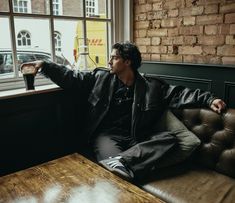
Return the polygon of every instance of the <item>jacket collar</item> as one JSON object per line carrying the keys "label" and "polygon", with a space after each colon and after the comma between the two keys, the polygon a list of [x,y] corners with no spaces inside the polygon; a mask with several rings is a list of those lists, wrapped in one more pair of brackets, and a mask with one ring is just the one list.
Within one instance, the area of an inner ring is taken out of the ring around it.
{"label": "jacket collar", "polygon": [[110,78],[109,95],[108,93],[109,97],[108,99],[109,101],[110,102],[113,95],[115,85],[117,81],[117,76],[116,75],[112,75],[114,76]]}

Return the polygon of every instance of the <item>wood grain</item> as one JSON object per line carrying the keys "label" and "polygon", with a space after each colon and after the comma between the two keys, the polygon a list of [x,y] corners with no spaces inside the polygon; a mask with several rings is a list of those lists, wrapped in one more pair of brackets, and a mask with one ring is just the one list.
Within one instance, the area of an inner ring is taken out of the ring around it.
{"label": "wood grain", "polygon": [[152,203],[157,202],[159,203],[163,201],[146,192],[106,170],[100,166],[87,159],[78,153],[70,155],[27,169],[6,176],[0,177],[0,202],[34,202],[51,203],[64,202],[73,203],[77,202],[86,203],[140,203],[147,202]]}

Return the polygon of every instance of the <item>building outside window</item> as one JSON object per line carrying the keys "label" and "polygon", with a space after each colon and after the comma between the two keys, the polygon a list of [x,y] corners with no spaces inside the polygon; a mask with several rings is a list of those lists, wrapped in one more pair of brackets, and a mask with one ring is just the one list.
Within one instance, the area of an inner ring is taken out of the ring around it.
{"label": "building outside window", "polygon": [[[112,37],[111,31],[114,32],[113,23],[113,16],[112,11],[115,0],[96,0],[92,1],[80,0],[1,0],[0,15],[0,29],[5,31],[1,32],[0,41],[0,91],[4,90],[24,87],[23,79],[19,69],[22,62],[43,59],[58,62],[65,65],[69,68],[73,68],[79,56],[79,50],[80,46],[86,44],[88,47],[90,56],[97,64],[97,66],[107,66],[108,56],[111,47]],[[42,76],[38,75],[36,81],[36,85],[48,84],[49,80]],[[49,8],[52,4],[52,9]],[[11,9],[9,5],[13,7]]]}
{"label": "building outside window", "polygon": [[31,13],[31,0],[13,0],[13,8],[14,12],[19,13]]}
{"label": "building outside window", "polygon": [[96,0],[86,0],[86,16],[93,16],[98,15],[98,1]]}

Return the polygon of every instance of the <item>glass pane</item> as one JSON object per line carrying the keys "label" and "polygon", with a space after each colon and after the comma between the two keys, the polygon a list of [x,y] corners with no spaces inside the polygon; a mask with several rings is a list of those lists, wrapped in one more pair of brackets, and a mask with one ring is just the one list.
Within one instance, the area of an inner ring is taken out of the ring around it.
{"label": "glass pane", "polygon": [[89,17],[103,18],[107,18],[106,9],[106,0],[86,0],[86,16]]}
{"label": "glass pane", "polygon": [[79,17],[83,16],[83,0],[53,0],[53,13],[54,15],[67,16],[72,16]]}
{"label": "glass pane", "polygon": [[17,56],[18,68],[22,63],[41,59],[45,59],[46,60],[51,61],[51,51],[50,47],[51,47],[50,37],[49,20],[45,19],[33,18],[28,18],[19,17],[15,18],[15,30],[16,38]]}
{"label": "glass pane", "polygon": [[0,79],[8,77],[13,77],[14,73],[13,64],[13,60],[11,47],[12,47],[10,36],[11,36],[9,25],[9,19],[4,17],[0,17],[0,30],[4,30],[4,32],[1,32],[0,43]]}
{"label": "glass pane", "polygon": [[[55,20],[54,23],[54,31],[55,29],[54,37],[55,43],[56,57],[57,63],[60,63],[66,65],[71,68],[75,63],[77,56],[77,51],[78,47],[77,43],[77,39],[83,37],[82,27],[82,23],[81,21],[71,20]],[[66,29],[63,28],[67,27],[66,28]]]}
{"label": "glass pane", "polygon": [[50,12],[49,1],[41,0],[12,0],[13,10],[16,13],[24,13],[41,14],[49,14]]}
{"label": "glass pane", "polygon": [[97,65],[99,67],[106,67],[107,65],[107,26],[106,22],[100,22],[92,21],[88,21],[87,24],[87,34],[89,49],[89,54],[90,56]]}
{"label": "glass pane", "polygon": [[0,3],[0,12],[9,12],[9,7],[8,0],[1,0]]}

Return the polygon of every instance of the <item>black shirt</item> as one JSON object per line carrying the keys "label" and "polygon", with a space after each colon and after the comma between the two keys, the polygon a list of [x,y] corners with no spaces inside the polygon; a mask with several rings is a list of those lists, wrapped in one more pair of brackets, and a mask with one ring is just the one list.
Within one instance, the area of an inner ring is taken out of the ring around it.
{"label": "black shirt", "polygon": [[99,126],[98,129],[99,132],[108,132],[116,134],[120,134],[128,136],[130,133],[131,127],[132,113],[132,109],[134,90],[134,85],[130,86],[131,87],[126,86],[123,82],[118,79],[117,80],[115,86],[114,91],[109,110],[105,117]]}

